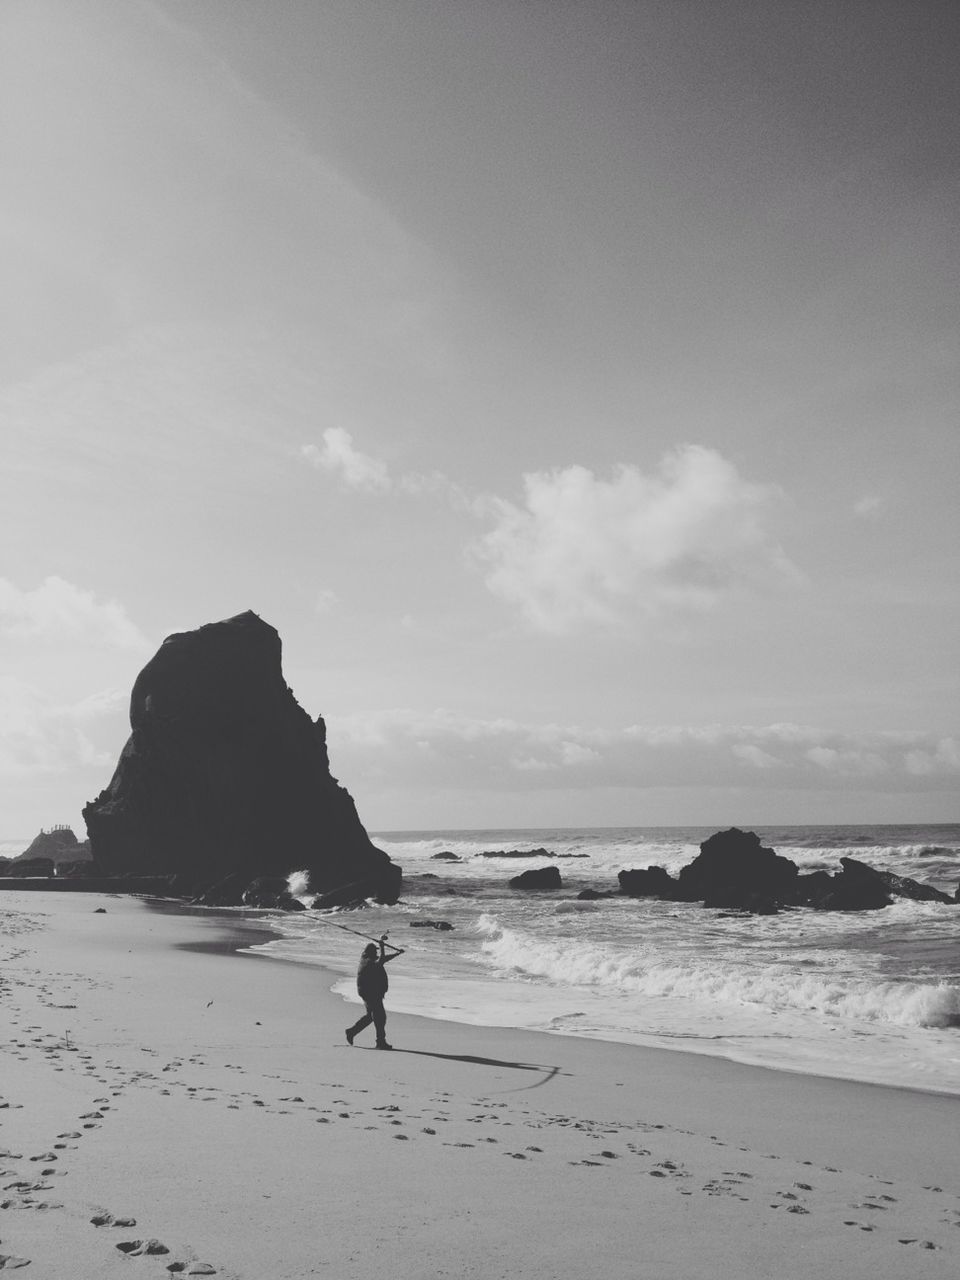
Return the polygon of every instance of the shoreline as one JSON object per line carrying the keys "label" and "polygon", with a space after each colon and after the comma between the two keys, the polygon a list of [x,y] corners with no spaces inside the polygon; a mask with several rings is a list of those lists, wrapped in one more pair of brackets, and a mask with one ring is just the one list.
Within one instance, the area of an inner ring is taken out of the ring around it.
{"label": "shoreline", "polygon": [[[737,1067],[780,1075],[867,1087],[960,1101],[960,1086],[955,1090],[870,1080],[858,1077],[837,1075],[780,1065],[748,1062],[728,1055],[677,1046],[641,1043],[593,1035],[577,1035],[568,1031],[525,1027],[493,1022],[461,1022],[454,1018],[435,1014],[393,1010],[387,1009],[391,1019],[409,1019],[489,1030],[499,1033],[520,1032],[524,1034],[607,1045],[659,1054],[682,1054],[691,1058],[727,1062]],[[357,1011],[359,1004],[336,991],[336,984],[350,978],[321,961],[306,962],[269,952],[259,952],[252,948],[270,941],[287,939],[287,935],[271,930],[264,920],[262,927],[257,916],[239,915],[235,917],[273,935],[255,944],[245,940],[238,933],[235,947],[232,943],[186,944],[192,950],[217,950],[319,971],[330,984],[329,989],[332,995],[343,1003],[344,1009]],[[199,908],[203,911],[228,911],[232,909]],[[960,1028],[957,1051],[960,1058]]]}
{"label": "shoreline", "polygon": [[[602,1265],[607,1280],[633,1280],[640,1273],[710,1280],[722,1271],[781,1280],[901,1280],[902,1274],[953,1276],[960,1247],[960,1201],[954,1189],[956,1108],[945,1095],[770,1070],[686,1052],[389,1014],[394,1053],[375,1053],[371,1038],[350,1050],[341,1037],[346,1005],[312,964],[239,965],[237,947],[270,931],[260,920],[151,906],[140,899],[9,895],[0,938],[0,997],[13,1034],[5,1046],[0,1123],[5,1211],[0,1212],[0,1254],[31,1260],[29,1274],[52,1280],[131,1274],[120,1245],[155,1240],[170,1252],[158,1261],[210,1266],[219,1277],[295,1280],[315,1275],[358,1280],[387,1261],[398,1277],[509,1275],[525,1280],[572,1280]],[[136,1228],[90,1224],[102,1215],[136,1218]]]}

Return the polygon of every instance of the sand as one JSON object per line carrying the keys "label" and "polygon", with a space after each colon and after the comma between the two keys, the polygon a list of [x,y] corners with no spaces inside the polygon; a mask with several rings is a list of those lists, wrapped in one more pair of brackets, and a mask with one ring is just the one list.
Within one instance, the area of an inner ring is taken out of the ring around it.
{"label": "sand", "polygon": [[[350,1049],[342,1033],[358,1012],[328,991],[332,977],[319,968],[235,954],[239,941],[255,942],[265,926],[118,897],[4,892],[0,896],[0,1007],[6,1028],[0,1065],[0,1268],[44,1280],[208,1274],[254,1280],[451,1277],[574,1278],[819,1277],[956,1277],[960,1263],[957,1102],[953,1098],[753,1068],[697,1055],[393,1015],[388,1026],[395,1052],[376,1052],[371,1029]],[[402,957],[391,968],[391,984],[403,983]]]}

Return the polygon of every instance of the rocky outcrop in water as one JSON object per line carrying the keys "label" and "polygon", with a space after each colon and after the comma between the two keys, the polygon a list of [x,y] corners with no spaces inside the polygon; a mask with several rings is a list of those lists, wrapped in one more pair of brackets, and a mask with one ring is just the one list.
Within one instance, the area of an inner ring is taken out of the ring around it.
{"label": "rocky outcrop in water", "polygon": [[773,914],[782,907],[806,906],[821,910],[855,911],[876,910],[890,905],[895,897],[946,903],[960,901],[960,889],[956,899],[932,886],[888,872],[880,872],[853,858],[840,858],[841,870],[833,874],[823,871],[801,874],[796,863],[763,846],[758,835],[733,828],[717,833],[701,844],[699,855],[673,878],[661,866],[620,871],[618,878],[622,895],[637,897],[652,897],[681,902],[701,902],[708,907]]}
{"label": "rocky outcrop in water", "polygon": [[550,890],[562,887],[562,879],[558,867],[550,866],[528,870],[510,879],[508,883],[511,888],[523,890]]}
{"label": "rocky outcrop in water", "polygon": [[678,884],[661,866],[652,866],[644,869],[621,870],[618,874],[621,895],[634,897],[653,897],[677,900]]}
{"label": "rocky outcrop in water", "polygon": [[315,892],[362,880],[381,901],[396,901],[402,873],[368,838],[349,794],[330,773],[323,718],[310,719],[283,679],[279,633],[251,611],[232,618],[168,637],[135,681],[130,704],[131,733],[109,786],[83,809],[97,872],[108,874],[172,875],[195,891],[237,875],[246,885],[257,878],[305,870]]}
{"label": "rocky outcrop in water", "polygon": [[523,859],[537,857],[556,858],[556,854],[541,847],[528,850],[485,850],[475,856],[486,858]]}

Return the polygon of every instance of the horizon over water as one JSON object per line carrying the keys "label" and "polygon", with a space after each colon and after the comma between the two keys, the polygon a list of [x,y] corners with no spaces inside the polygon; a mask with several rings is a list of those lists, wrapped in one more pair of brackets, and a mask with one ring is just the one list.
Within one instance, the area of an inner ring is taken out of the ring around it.
{"label": "horizon over water", "polygon": [[[355,1001],[353,975],[361,941],[324,923],[325,917],[374,936],[386,931],[407,952],[390,969],[389,1010],[485,1025],[502,1025],[699,1052],[780,1069],[960,1094],[960,905],[898,901],[882,911],[850,913],[785,910],[775,916],[752,916],[644,899],[577,900],[580,888],[615,888],[619,869],[659,864],[675,875],[716,827],[504,828],[370,832],[372,840],[404,868],[404,896],[395,907],[368,906],[364,911],[271,916],[284,938],[250,949],[255,953],[327,966],[339,975],[333,989]],[[764,826],[755,828],[765,843],[798,863],[802,871],[838,870],[841,855],[954,892],[960,880],[960,824]],[[541,848],[553,852],[564,883],[560,890],[530,894],[508,889],[507,880],[526,868],[547,863],[542,856],[505,860],[481,857],[484,851]],[[453,930],[409,929],[412,920],[447,920]],[[458,863],[435,858],[441,851],[458,855]]]}

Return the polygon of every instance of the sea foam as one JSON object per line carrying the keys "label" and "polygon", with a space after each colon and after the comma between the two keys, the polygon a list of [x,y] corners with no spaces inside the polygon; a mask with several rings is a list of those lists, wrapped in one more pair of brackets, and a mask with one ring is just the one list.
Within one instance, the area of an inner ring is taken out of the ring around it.
{"label": "sea foam", "polygon": [[792,1009],[828,1017],[928,1028],[960,1027],[960,987],[945,981],[928,983],[829,977],[802,971],[797,964],[757,965],[725,962],[713,956],[687,962],[667,961],[642,947],[627,949],[596,942],[549,939],[502,926],[494,916],[481,915],[476,927],[482,938],[481,950],[488,963],[501,972],[575,986],[591,987],[649,997],[760,1005],[772,1010]]}

